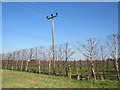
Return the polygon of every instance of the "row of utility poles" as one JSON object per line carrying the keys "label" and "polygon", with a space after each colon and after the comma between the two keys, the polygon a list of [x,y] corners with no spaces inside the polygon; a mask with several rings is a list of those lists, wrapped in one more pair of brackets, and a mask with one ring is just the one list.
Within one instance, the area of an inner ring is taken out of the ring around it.
{"label": "row of utility poles", "polygon": [[46,17],[48,20],[52,19],[52,53],[53,65],[53,72],[55,75],[55,56],[54,43],[54,18],[58,16],[58,13],[56,13],[55,17],[52,13],[51,16],[51,17],[46,16]]}

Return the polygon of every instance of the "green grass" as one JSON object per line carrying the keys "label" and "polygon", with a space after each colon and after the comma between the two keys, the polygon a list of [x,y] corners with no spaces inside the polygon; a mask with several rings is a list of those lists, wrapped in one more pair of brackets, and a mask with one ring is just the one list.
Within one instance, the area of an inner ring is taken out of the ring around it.
{"label": "green grass", "polygon": [[38,74],[23,72],[8,70],[2,70],[2,85],[3,83],[2,87],[5,88],[118,88],[119,86],[118,81],[106,81],[90,80],[80,80],[72,79],[65,77],[52,76],[48,75]]}

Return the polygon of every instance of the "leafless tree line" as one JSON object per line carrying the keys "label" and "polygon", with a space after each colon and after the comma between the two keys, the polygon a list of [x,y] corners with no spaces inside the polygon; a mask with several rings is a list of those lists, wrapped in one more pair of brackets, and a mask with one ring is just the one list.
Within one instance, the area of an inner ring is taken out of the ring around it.
{"label": "leafless tree line", "polygon": [[[90,63],[92,75],[94,78],[95,80],[96,78],[96,70],[95,72],[93,61],[98,60],[104,60],[108,58],[108,57],[112,59],[114,59],[115,63],[114,61],[114,67],[116,70],[118,78],[118,80],[120,80],[120,76],[119,72],[120,66],[119,61],[118,61],[120,57],[119,55],[120,47],[119,48],[120,42],[119,44],[120,40],[120,35],[118,34],[114,34],[107,36],[107,40],[103,46],[97,38],[92,38],[88,39],[86,44],[82,44],[81,42],[77,42],[75,46],[76,47],[71,48],[70,46],[69,48],[69,43],[62,44],[60,45],[56,45],[55,48],[55,60],[58,61],[66,61],[70,60],[71,57],[74,58],[73,55],[77,53],[76,51],[78,51],[78,55],[80,55],[82,54]],[[45,48],[45,47],[40,46],[38,47],[30,48],[28,49],[24,49],[12,52],[4,53],[0,55],[2,58],[2,60],[28,60],[26,61],[31,60],[39,60],[39,64],[40,62],[40,60],[52,60],[52,47],[50,46],[49,48]],[[50,64],[52,64],[51,62]]]}
{"label": "leafless tree line", "polygon": [[[4,60],[52,60],[52,49],[51,47],[47,48],[40,46],[38,47],[37,47],[26,49],[19,50],[12,52],[5,53],[1,54],[0,55],[3,61]],[[55,48],[55,60],[57,61],[59,60],[63,61],[61,60],[65,60],[67,61],[75,52],[68,47],[68,43],[67,43],[60,45],[56,45]]]}

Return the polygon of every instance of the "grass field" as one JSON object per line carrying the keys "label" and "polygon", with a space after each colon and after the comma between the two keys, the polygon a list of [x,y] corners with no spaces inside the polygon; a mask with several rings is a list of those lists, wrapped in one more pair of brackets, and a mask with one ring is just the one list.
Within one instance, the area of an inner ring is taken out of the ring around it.
{"label": "grass field", "polygon": [[51,76],[49,75],[37,74],[25,72],[14,71],[10,70],[2,70],[2,87],[5,88],[118,88],[120,83],[117,82],[119,81],[106,81],[90,80],[80,80],[72,79],[65,77]]}

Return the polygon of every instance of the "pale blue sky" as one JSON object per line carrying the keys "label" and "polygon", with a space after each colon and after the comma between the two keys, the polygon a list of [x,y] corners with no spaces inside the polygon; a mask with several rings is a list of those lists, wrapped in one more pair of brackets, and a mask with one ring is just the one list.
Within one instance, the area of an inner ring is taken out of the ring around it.
{"label": "pale blue sky", "polygon": [[97,3],[89,2],[69,3],[68,2],[60,3],[55,3],[51,2],[51,3],[48,2],[44,3],[40,2],[34,3],[21,3],[17,2],[19,3],[3,3],[2,10],[3,8],[2,16],[3,14],[3,20],[2,24],[3,30],[2,28],[3,40],[3,52],[7,52],[17,50],[19,49],[30,48],[37,46],[50,46],[51,44],[51,20],[47,20],[45,16],[50,16],[51,13],[55,14],[57,12],[59,13],[58,17],[55,18],[55,44],[61,44],[67,42],[71,43],[75,43],[77,41],[81,41],[83,44],[87,38],[88,39],[92,37],[104,38],[108,35],[110,34],[117,33],[118,29],[118,9],[117,2],[95,2]]}

